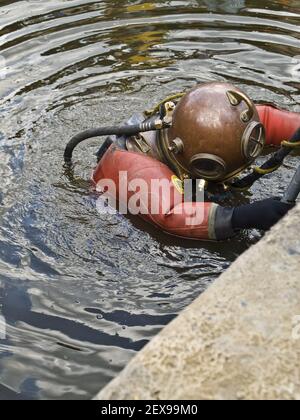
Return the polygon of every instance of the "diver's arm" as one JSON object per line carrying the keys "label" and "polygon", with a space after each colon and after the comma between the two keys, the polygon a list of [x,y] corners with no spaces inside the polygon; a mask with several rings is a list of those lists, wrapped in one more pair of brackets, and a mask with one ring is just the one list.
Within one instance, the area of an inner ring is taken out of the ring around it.
{"label": "diver's arm", "polygon": [[212,240],[217,241],[229,239],[236,234],[232,227],[232,219],[233,209],[224,208],[216,204],[207,202],[183,202],[178,204],[168,212],[156,214],[155,215],[151,214],[147,216],[142,216],[145,220],[160,228],[167,233],[180,237],[197,240]]}
{"label": "diver's arm", "polygon": [[[132,212],[132,204],[139,202],[138,206],[140,210],[136,213],[146,221],[166,232],[173,235],[186,238],[200,240],[224,240],[232,237],[241,230],[254,228],[267,231],[283,217],[293,206],[282,203],[279,199],[273,198],[234,208],[226,208],[213,203],[205,202],[184,202],[184,197],[176,180],[178,180],[170,169],[162,163],[147,156],[118,149],[115,145],[112,145],[105,154],[99,163],[93,175],[93,182],[101,189],[106,185],[106,181],[113,182],[116,187],[115,193],[118,201],[123,204],[124,208]],[[145,187],[144,191],[135,198],[137,185],[141,185],[141,180]],[[162,187],[158,189],[153,181],[161,183]],[[163,184],[168,185],[170,189],[164,190]],[[125,178],[121,180],[121,174],[125,174]]]}
{"label": "diver's arm", "polygon": [[232,225],[233,229],[238,230],[252,229],[255,228],[260,230],[267,231],[279,221],[283,217],[287,214],[289,210],[295,206],[292,204],[283,203],[279,198],[271,198],[264,200],[255,202],[251,204],[245,205],[235,208],[233,213],[232,220]]}
{"label": "diver's arm", "polygon": [[[184,202],[184,196],[180,188],[180,184],[172,171],[164,164],[147,156],[118,149],[113,144],[102,158],[93,176],[93,182],[103,191],[106,180],[112,181],[116,186],[116,193],[118,203],[133,213],[132,208],[137,202],[140,210],[136,213],[146,221],[170,234],[186,238],[200,240],[223,240],[232,237],[235,233],[232,227],[232,216],[234,210],[221,207],[214,203],[202,202]],[[145,188],[139,190],[138,196],[136,186],[143,183]],[[157,188],[157,181],[163,188]],[[125,188],[121,188],[125,181]]]}
{"label": "diver's arm", "polygon": [[300,113],[291,112],[279,109],[275,107],[268,105],[256,105],[262,123],[265,127],[266,131],[266,141],[268,145],[280,146],[283,140],[289,140],[300,126]]}
{"label": "diver's arm", "polygon": [[[239,232],[243,230],[257,229],[264,231],[268,231],[286,215],[295,205],[281,202],[279,198],[271,198],[264,200],[255,202],[251,204],[233,208],[227,208],[211,203],[184,203],[177,206],[184,209],[179,217],[174,214],[170,214],[167,218],[159,216],[159,220],[155,219],[156,225],[160,225],[164,230],[177,236],[183,236],[195,239],[226,240],[232,237]],[[193,221],[195,225],[189,227],[185,222],[188,220],[191,209],[195,216]],[[197,210],[201,216],[204,207],[206,214],[203,223],[197,222]]]}

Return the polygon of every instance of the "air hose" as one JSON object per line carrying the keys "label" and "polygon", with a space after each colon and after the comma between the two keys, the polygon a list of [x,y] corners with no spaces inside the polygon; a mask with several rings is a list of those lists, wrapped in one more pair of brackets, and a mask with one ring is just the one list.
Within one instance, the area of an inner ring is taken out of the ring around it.
{"label": "air hose", "polygon": [[283,163],[285,158],[295,149],[300,147],[300,127],[292,137],[289,141],[284,141],[281,148],[267,161],[260,167],[254,168],[250,174],[243,178],[234,182],[230,187],[241,190],[250,188],[255,182],[264,176],[273,172],[277,170]]}
{"label": "air hose", "polygon": [[70,166],[72,164],[72,160],[74,149],[82,142],[95,137],[115,135],[118,136],[132,136],[142,132],[152,131],[161,129],[169,127],[169,124],[167,124],[163,121],[159,119],[155,120],[151,119],[135,125],[128,125],[120,126],[106,127],[91,129],[82,132],[76,135],[70,140],[65,149],[64,156],[64,160],[66,165]]}

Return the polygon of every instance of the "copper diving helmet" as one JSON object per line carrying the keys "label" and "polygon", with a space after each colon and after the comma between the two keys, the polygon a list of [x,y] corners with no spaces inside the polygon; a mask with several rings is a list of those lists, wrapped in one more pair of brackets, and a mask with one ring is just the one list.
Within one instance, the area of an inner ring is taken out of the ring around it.
{"label": "copper diving helmet", "polygon": [[209,181],[218,182],[229,180],[253,163],[256,158],[260,155],[265,144],[265,130],[260,121],[258,113],[254,104],[247,95],[233,85],[225,83],[206,83],[198,86],[184,96],[179,102],[174,110],[171,128],[160,130],[157,134],[157,144],[160,154],[165,162],[172,168],[181,179],[188,178],[201,178]]}

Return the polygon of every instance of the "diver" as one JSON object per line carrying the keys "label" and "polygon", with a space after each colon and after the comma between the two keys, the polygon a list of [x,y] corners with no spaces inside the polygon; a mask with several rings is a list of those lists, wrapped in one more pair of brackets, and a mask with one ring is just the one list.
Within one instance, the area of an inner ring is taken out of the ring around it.
{"label": "diver", "polygon": [[[240,231],[255,228],[266,232],[283,217],[296,204],[284,202],[277,198],[273,198],[235,207],[227,207],[208,200],[200,202],[184,199],[184,182],[189,179],[197,180],[196,189],[205,186],[206,192],[215,186],[220,186],[225,190],[229,188],[240,190],[249,189],[257,179],[278,169],[289,152],[300,146],[300,114],[279,109],[272,105],[255,105],[247,95],[235,86],[227,83],[206,83],[197,86],[187,93],[168,98],[144,116],[135,115],[124,127],[89,130],[74,137],[68,145],[65,152],[65,163],[70,164],[74,148],[85,139],[102,135],[115,135],[107,138],[98,153],[98,164],[91,179],[96,187],[104,179],[113,181],[116,186],[115,192],[118,202],[125,200],[127,204],[135,191],[129,188],[125,195],[119,190],[121,174],[125,173],[128,185],[135,179],[142,179],[148,188],[141,200],[146,207],[150,209],[150,198],[156,202],[160,211],[156,212],[146,211],[139,214],[143,219],[167,233],[181,237],[198,240],[224,240],[233,237]],[[252,169],[252,165],[264,150],[266,146],[282,147],[263,167]],[[172,197],[166,210],[161,205],[165,198],[163,189],[153,189],[152,179],[160,181],[168,181],[172,189]],[[245,178],[237,179],[244,170],[251,171]]]}

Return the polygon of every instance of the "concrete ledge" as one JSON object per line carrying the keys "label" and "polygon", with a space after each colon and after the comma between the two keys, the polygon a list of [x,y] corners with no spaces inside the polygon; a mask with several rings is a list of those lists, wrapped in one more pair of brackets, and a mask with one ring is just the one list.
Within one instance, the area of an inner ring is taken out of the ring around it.
{"label": "concrete ledge", "polygon": [[300,399],[300,205],[262,240],[239,258],[214,284],[146,346],[129,364],[121,374],[114,380],[98,395],[96,399],[105,400],[116,399],[120,400],[149,399],[159,400],[244,399]]}

